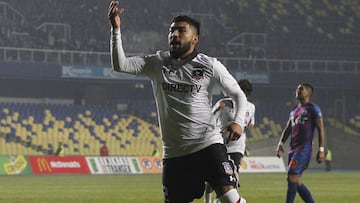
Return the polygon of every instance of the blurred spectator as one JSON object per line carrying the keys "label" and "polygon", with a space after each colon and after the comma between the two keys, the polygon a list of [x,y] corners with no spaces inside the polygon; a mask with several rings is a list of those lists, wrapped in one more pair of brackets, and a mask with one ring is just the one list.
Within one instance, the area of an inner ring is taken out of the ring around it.
{"label": "blurred spectator", "polygon": [[100,149],[100,156],[109,156],[109,150],[106,144],[106,143],[105,141]]}
{"label": "blurred spectator", "polygon": [[55,156],[64,156],[65,152],[64,147],[62,142],[59,142],[58,145],[58,147],[55,153]]}
{"label": "blurred spectator", "polygon": [[325,156],[325,160],[326,170],[327,172],[331,171],[331,165],[332,157],[332,153],[330,149],[328,148],[326,151]]}
{"label": "blurred spectator", "polygon": [[152,153],[152,156],[156,157],[160,157],[161,156],[160,149],[159,151],[158,147],[155,147]]}

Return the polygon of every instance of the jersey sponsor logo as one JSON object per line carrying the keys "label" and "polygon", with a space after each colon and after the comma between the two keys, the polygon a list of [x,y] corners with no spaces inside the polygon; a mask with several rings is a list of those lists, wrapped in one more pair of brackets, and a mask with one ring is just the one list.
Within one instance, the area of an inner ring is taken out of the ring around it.
{"label": "jersey sponsor logo", "polygon": [[186,93],[191,92],[199,92],[201,88],[201,85],[196,85],[178,84],[171,84],[164,82],[162,84],[162,89],[166,91],[177,92],[181,92]]}
{"label": "jersey sponsor logo", "polygon": [[[290,118],[292,122],[292,126],[299,124],[305,124],[306,121],[309,120],[307,116],[307,111],[306,109],[299,109],[299,110],[297,110],[293,112],[291,112],[290,117]],[[298,111],[300,110],[300,112]]]}
{"label": "jersey sponsor logo", "polygon": [[293,125],[292,123],[293,126],[297,124],[305,124],[305,123],[308,119],[308,118],[304,116],[300,116],[296,118],[291,119],[293,120]]}

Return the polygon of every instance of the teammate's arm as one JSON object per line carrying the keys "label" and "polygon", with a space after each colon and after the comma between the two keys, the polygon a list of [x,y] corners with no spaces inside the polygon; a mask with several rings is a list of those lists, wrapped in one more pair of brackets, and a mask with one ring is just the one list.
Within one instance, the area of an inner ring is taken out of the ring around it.
{"label": "teammate's arm", "polygon": [[214,115],[219,111],[225,107],[225,103],[222,101],[218,101],[214,106],[213,110],[212,111]]}
{"label": "teammate's arm", "polygon": [[282,132],[279,142],[276,149],[277,157],[279,157],[280,158],[282,153],[284,153],[284,146],[283,146],[286,141],[290,135],[291,131],[291,120],[289,119],[285,127]]}
{"label": "teammate's arm", "polygon": [[250,131],[252,130],[254,125],[253,126],[252,120],[249,120],[249,121],[246,127],[247,130]]}
{"label": "teammate's arm", "polygon": [[253,129],[255,122],[255,105],[254,107],[254,111],[253,111],[250,119],[246,127],[247,130],[250,131]]}
{"label": "teammate's arm", "polygon": [[230,133],[229,140],[235,140],[239,139],[243,131],[245,123],[245,119],[246,103],[247,99],[245,94],[241,89],[234,77],[230,74],[224,65],[217,60],[213,63],[214,73],[214,77],[220,84],[222,89],[226,96],[230,96],[233,100],[235,105],[234,107],[235,111],[234,122],[225,129],[231,132]]}

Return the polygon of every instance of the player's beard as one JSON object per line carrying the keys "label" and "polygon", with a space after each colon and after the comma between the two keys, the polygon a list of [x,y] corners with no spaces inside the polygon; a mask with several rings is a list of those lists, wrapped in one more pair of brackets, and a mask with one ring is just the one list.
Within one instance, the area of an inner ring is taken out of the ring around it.
{"label": "player's beard", "polygon": [[186,42],[188,43],[184,43],[178,47],[170,47],[170,55],[175,58],[182,58],[184,54],[190,50],[191,46],[191,42]]}

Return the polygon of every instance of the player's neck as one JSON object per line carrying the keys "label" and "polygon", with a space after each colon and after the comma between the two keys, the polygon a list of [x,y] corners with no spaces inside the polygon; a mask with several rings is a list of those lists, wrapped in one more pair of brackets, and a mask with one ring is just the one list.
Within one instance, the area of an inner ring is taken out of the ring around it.
{"label": "player's neck", "polygon": [[300,99],[299,102],[302,106],[303,105],[309,102],[311,100],[307,98],[304,99]]}

